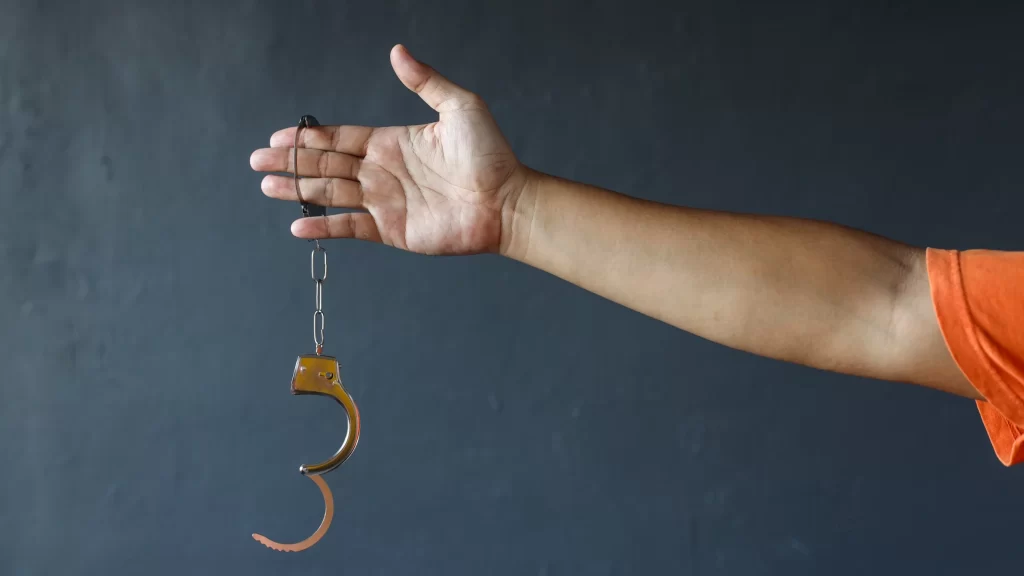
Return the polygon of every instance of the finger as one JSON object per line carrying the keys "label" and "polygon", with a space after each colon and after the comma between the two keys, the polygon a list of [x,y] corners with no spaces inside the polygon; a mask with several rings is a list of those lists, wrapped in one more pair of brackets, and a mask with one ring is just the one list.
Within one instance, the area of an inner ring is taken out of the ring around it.
{"label": "finger", "polygon": [[[345,153],[361,157],[365,155],[366,146],[374,129],[370,127],[356,126],[321,126],[305,128],[300,132],[298,147],[302,148],[326,150]],[[292,127],[275,132],[270,138],[270,146],[274,148],[290,147],[294,146],[296,127]]]}
{"label": "finger", "polygon": [[439,112],[462,109],[472,106],[483,107],[483,104],[477,96],[451,82],[429,66],[418,61],[411,55],[405,47],[399,44],[394,47],[390,53],[391,63],[396,74],[405,86],[419,95],[430,107]]}
{"label": "finger", "polygon": [[[298,181],[302,199],[309,203],[322,206],[345,208],[363,208],[363,195],[360,182],[338,178],[303,178]],[[266,175],[261,184],[261,188],[265,195],[272,198],[291,201],[298,201],[295,190],[295,183],[291,177],[272,175]]]}
{"label": "finger", "polygon": [[[348,154],[318,150],[302,149],[301,147],[298,151],[298,175],[325,178],[344,178],[356,181],[361,165],[361,159]],[[250,159],[251,166],[255,171],[274,172],[285,172],[294,173],[293,160],[293,148],[265,148],[254,151]]]}
{"label": "finger", "polygon": [[334,238],[353,238],[375,242],[382,242],[380,233],[371,213],[359,212],[361,213],[348,213],[331,215],[327,217],[316,217],[304,218],[294,221],[291,227],[292,234],[298,238],[311,239]]}

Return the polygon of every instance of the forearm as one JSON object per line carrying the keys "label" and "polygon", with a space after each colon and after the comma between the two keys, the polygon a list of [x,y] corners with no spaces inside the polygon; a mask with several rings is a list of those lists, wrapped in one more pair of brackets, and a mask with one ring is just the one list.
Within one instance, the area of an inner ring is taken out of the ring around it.
{"label": "forearm", "polygon": [[661,205],[533,172],[515,202],[505,254],[633,309],[710,340],[756,354],[830,370],[886,379],[927,380],[933,376],[915,377],[902,373],[916,368],[893,356],[904,352],[897,338],[906,322],[896,315],[898,301],[912,274],[920,275],[921,251],[881,237],[835,225],[801,219],[733,214]]}

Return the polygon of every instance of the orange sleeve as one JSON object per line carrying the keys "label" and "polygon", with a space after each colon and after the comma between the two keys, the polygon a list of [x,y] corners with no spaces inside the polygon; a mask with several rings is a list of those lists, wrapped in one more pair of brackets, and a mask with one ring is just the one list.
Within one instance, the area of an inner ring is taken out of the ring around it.
{"label": "orange sleeve", "polygon": [[928,248],[927,265],[933,303],[946,344],[958,366],[970,382],[987,401],[977,401],[978,409],[996,453],[1002,463],[1010,466],[1024,461],[1024,252],[981,250],[957,251]]}

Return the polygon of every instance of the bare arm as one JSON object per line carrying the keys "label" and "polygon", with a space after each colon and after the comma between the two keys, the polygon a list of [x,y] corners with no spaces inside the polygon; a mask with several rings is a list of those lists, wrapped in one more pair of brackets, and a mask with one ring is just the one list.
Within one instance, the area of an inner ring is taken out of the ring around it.
{"label": "bare arm", "polygon": [[[540,174],[520,164],[481,99],[396,47],[390,57],[398,78],[439,114],[436,123],[399,127],[323,126],[302,131],[297,166],[293,166],[291,150],[295,128],[282,129],[271,136],[270,147],[254,151],[250,161],[256,171],[299,173],[303,196],[311,202],[360,211],[295,221],[291,232],[301,238],[359,238],[425,254],[464,254],[498,252],[544,270],[616,302],[713,341],[756,354],[834,371],[921,384],[976,399],[978,395],[956,367],[943,341],[931,303],[923,251],[848,228],[814,221],[702,211],[653,203]],[[266,196],[296,201],[291,178],[268,174],[261,185]]]}
{"label": "bare arm", "polygon": [[551,273],[616,302],[710,340],[760,355],[837,372],[922,384],[972,398],[980,397],[957,368],[945,346],[932,307],[923,251],[881,237],[832,224],[792,218],[756,216],[689,209],[658,204],[532,172],[528,181],[506,211],[502,251],[508,256]]}

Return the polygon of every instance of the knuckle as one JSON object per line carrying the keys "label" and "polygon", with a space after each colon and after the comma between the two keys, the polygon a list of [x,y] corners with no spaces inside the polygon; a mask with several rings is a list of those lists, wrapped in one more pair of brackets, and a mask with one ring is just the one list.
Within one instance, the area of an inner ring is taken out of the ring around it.
{"label": "knuckle", "polygon": [[341,150],[341,135],[342,129],[339,127],[335,127],[332,132],[330,145],[331,149],[337,151]]}
{"label": "knuckle", "polygon": [[363,139],[361,150],[361,157],[366,157],[369,149],[370,143],[374,133],[374,129],[370,128]]}
{"label": "knuckle", "polygon": [[326,205],[334,205],[335,203],[337,180],[334,178],[329,178],[325,183],[323,195]]}
{"label": "knuckle", "polygon": [[338,219],[338,235],[344,237],[351,236],[352,231],[351,214],[342,214]]}
{"label": "knuckle", "polygon": [[323,177],[327,177],[330,160],[330,156],[325,152],[321,151],[316,161],[317,165],[317,172],[318,176]]}
{"label": "knuckle", "polygon": [[414,92],[419,93],[433,89],[434,86],[436,86],[436,75],[431,69],[426,75],[422,81],[414,88]]}

